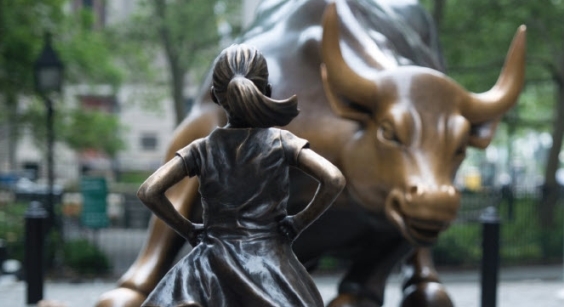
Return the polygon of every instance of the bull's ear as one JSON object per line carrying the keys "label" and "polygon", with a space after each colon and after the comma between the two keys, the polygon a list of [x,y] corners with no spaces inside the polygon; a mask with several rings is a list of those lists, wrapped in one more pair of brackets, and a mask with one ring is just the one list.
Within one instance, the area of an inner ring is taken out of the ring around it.
{"label": "bull's ear", "polygon": [[479,124],[472,124],[471,129],[469,141],[469,146],[475,147],[481,149],[485,149],[490,143],[494,135],[499,119],[494,120],[486,122]]}

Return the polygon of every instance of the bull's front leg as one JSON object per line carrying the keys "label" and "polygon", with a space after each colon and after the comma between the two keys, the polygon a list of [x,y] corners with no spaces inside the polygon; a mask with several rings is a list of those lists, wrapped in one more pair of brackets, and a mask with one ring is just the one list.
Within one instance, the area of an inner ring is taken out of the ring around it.
{"label": "bull's front leg", "polygon": [[339,286],[339,293],[337,297],[328,304],[328,307],[378,307],[383,306],[385,289],[388,276],[396,265],[404,259],[405,255],[411,251],[412,247],[404,239],[398,238],[393,241],[383,246],[380,244],[369,244],[374,242],[367,241],[367,248],[361,252],[361,257],[356,257],[352,265]]}
{"label": "bull's front leg", "polygon": [[[97,307],[139,307],[147,296],[171,267],[175,258],[186,241],[161,220],[153,216],[146,241],[136,260],[118,282],[118,287],[103,294],[97,302]],[[177,129],[167,152],[165,160],[170,160],[178,150],[197,139],[207,135],[224,121],[222,110],[210,103],[200,106],[195,106],[189,116]],[[167,196],[180,214],[190,218],[194,218],[195,203],[199,196],[198,191],[199,183],[197,178],[186,178],[167,191]]]}
{"label": "bull's front leg", "polygon": [[[126,273],[122,276],[118,282],[118,287],[103,294],[99,299],[96,305],[98,307],[139,307],[164,275],[171,267],[176,256],[181,248],[184,244],[185,240],[177,234],[161,220],[153,216],[148,233],[148,237],[138,257]],[[198,183],[197,179],[191,178],[187,178],[174,187],[169,196],[174,202],[176,208],[185,216],[189,216],[189,211],[193,202],[197,195]]]}
{"label": "bull's front leg", "polygon": [[439,280],[437,271],[436,271],[432,260],[432,256],[429,248],[417,248],[411,256],[407,258],[403,268],[404,279],[403,286],[403,299],[400,307],[451,307],[454,305],[444,287]]}

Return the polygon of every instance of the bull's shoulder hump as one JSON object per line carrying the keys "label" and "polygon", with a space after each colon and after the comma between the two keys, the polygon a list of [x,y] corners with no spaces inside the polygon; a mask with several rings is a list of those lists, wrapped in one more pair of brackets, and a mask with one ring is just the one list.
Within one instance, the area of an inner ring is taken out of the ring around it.
{"label": "bull's shoulder hump", "polygon": [[265,36],[269,36],[272,44],[282,41],[287,42],[289,37],[294,37],[294,41],[298,39],[299,35],[312,26],[319,26],[325,8],[327,4],[327,0],[298,1],[276,0],[265,0],[257,9],[255,19],[240,38],[239,42],[251,43],[259,37]]}

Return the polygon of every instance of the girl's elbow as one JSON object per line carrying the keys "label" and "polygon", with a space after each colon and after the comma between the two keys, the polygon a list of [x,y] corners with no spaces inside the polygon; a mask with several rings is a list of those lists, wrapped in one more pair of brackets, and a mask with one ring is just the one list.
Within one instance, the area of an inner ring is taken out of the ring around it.
{"label": "girl's elbow", "polygon": [[345,188],[346,184],[346,180],[342,173],[341,174],[339,170],[339,174],[338,174],[332,178],[332,180],[334,187],[340,191],[341,191]]}
{"label": "girl's elbow", "polygon": [[141,185],[136,194],[138,198],[142,201],[144,201],[146,197],[146,193],[147,187],[145,185]]}
{"label": "girl's elbow", "polygon": [[155,194],[155,190],[148,185],[149,184],[143,183],[145,184],[142,184],[137,192],[137,196],[141,201],[145,203],[149,201],[153,198]]}
{"label": "girl's elbow", "polygon": [[338,190],[339,192],[343,190],[346,185],[346,180],[344,176],[341,172],[340,170],[335,167],[331,172],[329,172],[328,176],[326,179],[325,184],[333,189]]}

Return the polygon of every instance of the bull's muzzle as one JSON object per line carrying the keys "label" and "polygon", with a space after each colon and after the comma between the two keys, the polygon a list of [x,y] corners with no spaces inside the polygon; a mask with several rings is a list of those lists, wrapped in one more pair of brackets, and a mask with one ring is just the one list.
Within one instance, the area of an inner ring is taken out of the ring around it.
{"label": "bull's muzzle", "polygon": [[436,188],[428,188],[420,186],[412,186],[406,192],[396,188],[392,190],[387,197],[385,205],[385,211],[388,218],[392,223],[396,225],[406,239],[415,245],[428,246],[434,244],[442,231],[448,228],[451,223],[455,220],[460,204],[460,193],[451,185],[443,185]]}

